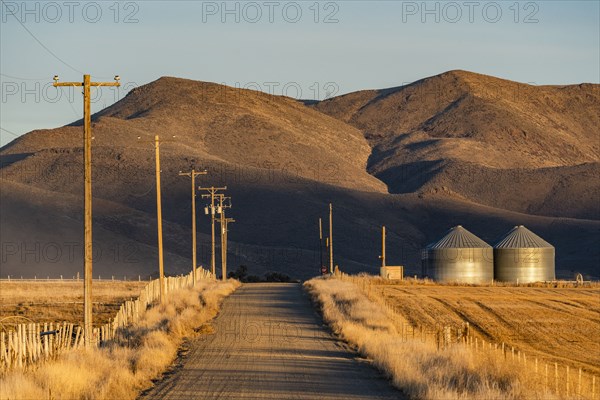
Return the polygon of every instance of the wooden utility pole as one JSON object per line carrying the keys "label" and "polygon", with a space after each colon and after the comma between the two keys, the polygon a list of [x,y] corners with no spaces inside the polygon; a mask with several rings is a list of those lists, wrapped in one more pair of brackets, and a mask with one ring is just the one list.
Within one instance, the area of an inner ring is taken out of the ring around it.
{"label": "wooden utility pole", "polygon": [[221,229],[221,252],[222,274],[222,279],[224,282],[227,278],[227,235],[228,229],[227,227],[229,222],[234,222],[236,221],[230,218],[226,218],[225,208],[231,208],[231,203],[226,204],[226,200],[231,201],[231,197],[227,197],[222,194],[218,194],[219,199],[220,221]]}
{"label": "wooden utility pole", "polygon": [[320,259],[319,272],[322,273],[322,270],[324,266],[323,253],[323,243],[322,224],[322,218],[319,218],[319,241]]}
{"label": "wooden utility pole", "polygon": [[207,171],[206,170],[198,172],[193,169],[190,172],[186,173],[180,171],[179,174],[181,176],[187,176],[191,177],[191,196],[192,200],[191,204],[192,210],[192,250],[193,278],[193,285],[196,285],[197,254],[196,235],[196,205],[195,201],[196,193],[195,178],[199,175],[206,175]]}
{"label": "wooden utility pole", "polygon": [[221,222],[222,230],[222,279],[224,282],[227,278],[227,253],[228,231],[228,224],[235,222],[235,219],[229,218],[225,218],[223,211],[222,216],[222,224]]}
{"label": "wooden utility pole", "polygon": [[159,269],[160,300],[161,303],[165,301],[164,269],[163,239],[162,236],[162,206],[161,199],[160,170],[160,140],[158,135],[155,135],[155,154],[156,176],[156,195],[157,213],[158,247]]}
{"label": "wooden utility pole", "polygon": [[[160,175],[161,171],[160,166],[160,143],[166,141],[161,139],[156,134],[154,140],[152,141],[155,151],[155,164],[156,186],[157,223],[158,245],[159,276],[159,285],[160,301],[163,302],[166,298],[164,275],[164,259],[162,233],[162,213],[161,192]],[[138,140],[142,140],[142,137],[138,135]]]}
{"label": "wooden utility pole", "polygon": [[92,139],[91,128],[91,101],[90,88],[102,86],[120,86],[120,76],[115,76],[115,82],[91,82],[91,77],[87,74],[83,76],[83,82],[59,82],[58,76],[54,76],[54,87],[69,86],[83,86],[83,138],[84,160],[84,339],[86,348],[90,348],[93,344],[92,297],[92,275],[93,271],[92,264],[92,196],[91,143]]}
{"label": "wooden utility pole", "polygon": [[333,237],[332,232],[333,222],[332,209],[332,205],[330,202],[329,207],[329,244],[330,272],[332,275],[334,271],[333,262]]}
{"label": "wooden utility pole", "polygon": [[211,204],[207,207],[208,211],[207,214],[210,213],[211,217],[211,272],[214,278],[216,276],[216,268],[215,245],[215,196],[218,191],[227,189],[226,185],[225,187],[208,187],[206,188],[200,187],[197,189],[207,191],[210,193],[202,196],[202,198],[211,198]]}
{"label": "wooden utility pole", "polygon": [[382,261],[382,263],[381,267],[384,268],[386,265],[386,229],[384,225],[382,228],[382,253],[380,257]]}

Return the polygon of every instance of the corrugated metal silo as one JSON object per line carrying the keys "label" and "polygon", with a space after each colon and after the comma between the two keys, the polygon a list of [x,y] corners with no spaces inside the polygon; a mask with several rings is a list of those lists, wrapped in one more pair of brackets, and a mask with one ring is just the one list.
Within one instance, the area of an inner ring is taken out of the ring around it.
{"label": "corrugated metal silo", "polygon": [[555,249],[552,245],[521,225],[522,226],[516,226],[503,237],[494,247],[494,279],[499,281],[525,283],[544,281],[550,281],[555,279]]}
{"label": "corrugated metal silo", "polygon": [[491,282],[493,278],[493,250],[491,246],[464,228],[459,225],[448,231],[442,239],[427,246],[422,253],[422,264],[424,275],[428,276],[434,280],[441,282],[454,282],[478,284]]}

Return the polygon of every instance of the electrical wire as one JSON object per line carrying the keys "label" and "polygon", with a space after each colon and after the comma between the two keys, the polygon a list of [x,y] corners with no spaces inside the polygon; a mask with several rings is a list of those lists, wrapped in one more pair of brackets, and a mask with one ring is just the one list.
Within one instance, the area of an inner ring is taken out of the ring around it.
{"label": "electrical wire", "polygon": [[17,134],[4,128],[0,127],[0,130],[4,131],[9,134],[15,137],[19,137],[20,135]]}
{"label": "electrical wire", "polygon": [[40,78],[24,78],[10,75],[2,73],[0,73],[0,76],[2,76],[7,78],[19,80],[24,81],[46,81],[50,82],[51,80],[51,78],[50,77]]}
{"label": "electrical wire", "polygon": [[[15,18],[17,21],[34,40],[51,55],[57,60],[66,66],[74,71],[79,73],[84,74],[84,73],[62,59],[51,50],[34,35],[18,18]],[[4,1],[5,0],[0,0],[0,2],[4,3],[6,5]]]}
{"label": "electrical wire", "polygon": [[64,95],[68,104],[69,104],[75,116],[75,117],[79,118],[80,114],[76,111],[72,103],[70,102],[68,97],[63,89],[65,88],[60,86],[59,87],[61,91],[62,95]]}
{"label": "electrical wire", "polygon": [[[245,226],[243,227],[252,226],[260,226],[258,227],[267,226],[277,226],[289,224],[293,224],[304,227],[310,224],[317,224],[319,220],[311,220],[315,217],[323,213],[319,211],[312,214],[306,215],[299,215],[295,218],[285,220],[276,222],[268,223],[256,223],[256,224],[240,222],[235,224],[238,226]],[[306,220],[303,224],[298,225],[297,222],[300,220]]]}

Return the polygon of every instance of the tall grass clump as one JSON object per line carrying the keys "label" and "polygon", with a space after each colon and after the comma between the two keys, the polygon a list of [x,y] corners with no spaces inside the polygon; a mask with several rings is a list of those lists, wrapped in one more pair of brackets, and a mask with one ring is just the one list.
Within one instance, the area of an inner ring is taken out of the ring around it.
{"label": "tall grass clump", "polygon": [[435,343],[422,340],[403,337],[398,331],[388,312],[380,305],[369,300],[356,285],[333,278],[316,278],[305,282],[304,286],[321,309],[324,319],[330,326],[334,333],[357,348],[359,352],[370,359],[404,394],[413,399],[552,399],[552,395],[530,379],[527,371],[517,365],[499,360],[492,354],[474,351],[468,347],[458,344],[445,349],[438,349]]}
{"label": "tall grass clump", "polygon": [[0,378],[0,399],[135,399],[142,390],[151,387],[152,380],[160,376],[176,358],[177,350],[184,338],[194,335],[196,329],[216,316],[222,300],[239,286],[239,282],[232,280],[225,282],[197,282],[195,288],[183,289],[169,294],[168,302],[154,306],[146,311],[139,322],[128,327],[120,338],[88,351],[82,349],[69,351],[55,360],[44,363],[28,371],[11,371]]}

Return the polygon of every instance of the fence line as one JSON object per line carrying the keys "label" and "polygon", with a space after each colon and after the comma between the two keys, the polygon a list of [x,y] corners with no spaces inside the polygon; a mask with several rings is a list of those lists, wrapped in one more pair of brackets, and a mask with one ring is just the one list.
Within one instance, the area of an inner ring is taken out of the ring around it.
{"label": "fence line", "polygon": [[[32,278],[23,277],[23,276],[6,275],[5,277],[0,277],[0,282],[82,282],[83,278],[76,276],[66,277],[68,276],[59,275],[59,277],[52,277],[48,276],[42,277],[35,276]],[[133,282],[152,281],[152,275],[113,275],[102,277],[102,275],[93,276],[93,281],[104,282],[114,281],[125,282]],[[124,279],[118,279],[122,277]]]}
{"label": "fence line", "polygon": [[[334,275],[340,280],[350,282],[357,286],[368,299],[380,305],[386,309],[399,333],[405,339],[412,335],[412,339],[434,341],[439,352],[455,345],[462,345],[477,353],[491,353],[494,357],[517,364],[531,370],[537,384],[541,386],[546,393],[551,393],[560,397],[582,399],[596,399],[600,397],[596,387],[596,375],[589,373],[584,373],[580,367],[574,373],[570,366],[538,359],[504,343],[494,343],[480,338],[472,333],[468,321],[460,327],[447,325],[438,326],[434,329],[412,326],[410,331],[407,330],[406,320],[398,310],[386,300],[383,287],[380,291],[372,285],[368,278],[349,275],[341,272]],[[554,375],[552,380],[549,379],[549,369],[553,371]],[[540,368],[541,361],[544,366]]]}
{"label": "fence line", "polygon": [[[84,344],[84,335],[82,327],[69,323],[36,323],[18,324],[5,331],[0,332],[0,372],[4,372],[10,369],[27,369],[39,362],[55,358],[60,354],[71,349],[81,348]],[[113,319],[101,326],[93,329],[92,343],[96,346],[100,346],[107,341],[117,339],[126,326],[138,322],[146,309],[160,299],[160,280],[151,280],[141,291],[137,299],[124,302]],[[192,287],[195,281],[212,280],[212,273],[197,267],[195,280],[193,275],[193,271],[186,275],[174,277],[164,277],[165,295],[181,289]]]}

